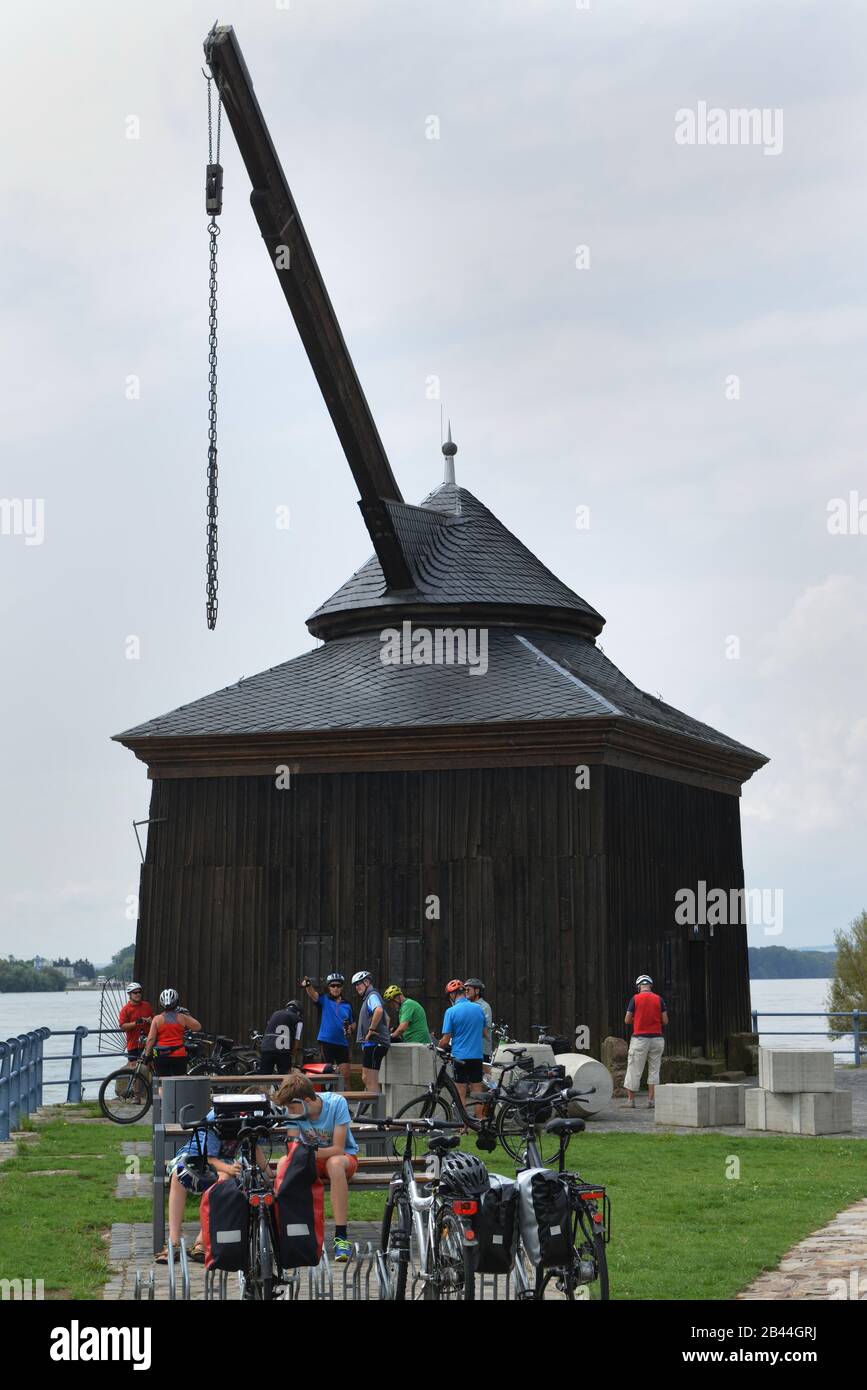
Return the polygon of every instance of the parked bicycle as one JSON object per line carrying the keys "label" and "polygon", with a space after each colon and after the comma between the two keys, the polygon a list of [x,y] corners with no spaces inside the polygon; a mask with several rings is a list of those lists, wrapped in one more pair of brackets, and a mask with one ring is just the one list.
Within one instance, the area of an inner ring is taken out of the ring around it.
{"label": "parked bicycle", "polygon": [[[379,1261],[381,1296],[390,1301],[405,1301],[410,1271],[415,1266],[409,1297],[426,1301],[475,1300],[475,1264],[477,1243],[472,1221],[478,1210],[478,1194],[467,1172],[474,1163],[488,1179],[482,1164],[473,1155],[450,1154],[460,1146],[460,1134],[443,1132],[462,1128],[461,1123],[421,1118],[408,1121],[388,1120],[376,1122],[379,1129],[398,1129],[404,1138],[398,1142],[400,1165],[390,1184],[381,1230]],[[415,1166],[417,1138],[424,1136],[427,1156],[435,1162],[421,1185]]]}
{"label": "parked bicycle", "polygon": [[[226,1076],[255,1074],[259,1071],[260,1059],[259,1054],[250,1047],[246,1047],[236,1044],[232,1038],[227,1036],[201,1032],[195,1035],[196,1041],[201,1040],[210,1044],[210,1050],[187,1068],[187,1075],[211,1075]],[[262,1036],[251,1032],[251,1040]]]}
{"label": "parked bicycle", "polygon": [[[564,1210],[559,1247],[563,1254],[545,1262],[539,1252],[529,1252],[525,1242],[519,1242],[513,1276],[518,1299],[543,1300],[552,1283],[559,1295],[570,1302],[586,1296],[593,1301],[606,1301],[610,1297],[606,1246],[610,1238],[610,1202],[604,1186],[588,1183],[577,1173],[565,1170],[566,1153],[572,1138],[585,1129],[585,1121],[579,1118],[558,1117],[545,1119],[551,1097],[541,1096],[524,1098],[521,1105],[524,1129],[518,1165],[519,1182],[530,1183],[532,1170],[551,1169],[540,1142],[543,1135],[557,1143],[557,1171],[561,1192],[554,1195]],[[594,1089],[582,1093],[565,1087],[558,1095],[563,1103],[592,1094]],[[523,1193],[522,1200],[529,1200],[529,1194]]]}
{"label": "parked bicycle", "polygon": [[117,1124],[132,1124],[141,1120],[151,1107],[153,1098],[153,1079],[151,1070],[141,1055],[132,1068],[128,1065],[109,1074],[101,1083],[98,1095],[99,1106],[104,1116]]}

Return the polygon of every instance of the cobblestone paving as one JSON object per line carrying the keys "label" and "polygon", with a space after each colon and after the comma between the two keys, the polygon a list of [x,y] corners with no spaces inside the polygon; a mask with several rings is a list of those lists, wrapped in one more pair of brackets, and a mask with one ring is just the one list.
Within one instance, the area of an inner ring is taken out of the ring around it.
{"label": "cobblestone paving", "polygon": [[823,1300],[853,1298],[867,1302],[867,1199],[863,1199],[833,1218],[829,1224],[802,1241],[788,1252],[776,1270],[764,1273],[736,1297],[740,1300]]}

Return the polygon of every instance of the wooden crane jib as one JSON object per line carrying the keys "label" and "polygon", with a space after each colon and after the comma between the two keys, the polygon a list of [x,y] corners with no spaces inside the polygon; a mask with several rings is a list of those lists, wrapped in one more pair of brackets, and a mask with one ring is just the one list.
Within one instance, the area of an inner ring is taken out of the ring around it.
{"label": "wooden crane jib", "polygon": [[263,117],[233,27],[216,25],[205,39],[205,55],[252,184],[251,205],[273,265],[360,494],[359,505],[389,590],[411,589],[414,582],[386,503],[403,501],[287,181]]}

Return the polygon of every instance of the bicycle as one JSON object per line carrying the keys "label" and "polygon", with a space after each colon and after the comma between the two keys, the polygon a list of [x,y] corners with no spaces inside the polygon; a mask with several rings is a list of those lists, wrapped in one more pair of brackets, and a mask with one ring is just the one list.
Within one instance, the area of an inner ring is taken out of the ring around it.
{"label": "bicycle", "polygon": [[[435,1077],[421,1093],[403,1106],[395,1115],[394,1120],[433,1119],[450,1126],[458,1116],[461,1124],[476,1133],[490,1138],[493,1142],[479,1147],[493,1149],[496,1144],[493,1121],[496,1107],[505,1093],[504,1084],[506,1076],[516,1069],[527,1070],[532,1068],[532,1060],[523,1058],[524,1048],[510,1049],[516,1059],[510,1063],[495,1062],[490,1064],[500,1072],[497,1083],[483,1091],[467,1095],[466,1102],[462,1101],[457,1085],[449,1069],[454,1060],[449,1052],[431,1043],[430,1048],[442,1061]],[[484,1113],[480,1118],[470,1111],[484,1106]]]}
{"label": "bicycle", "polygon": [[[383,1299],[391,1301],[405,1301],[415,1238],[419,1267],[412,1281],[411,1297],[415,1300],[420,1290],[423,1301],[474,1300],[477,1243],[471,1220],[478,1210],[478,1201],[458,1199],[440,1191],[442,1159],[460,1144],[459,1134],[446,1135],[442,1130],[461,1128],[461,1123],[420,1119],[400,1123],[397,1119],[376,1122],[379,1129],[401,1128],[406,1135],[399,1170],[391,1180],[381,1231],[378,1267]],[[414,1146],[417,1128],[427,1135],[427,1151],[437,1164],[437,1173],[429,1173],[428,1192],[424,1196],[415,1175]]]}
{"label": "bicycle", "polygon": [[101,1083],[98,1095],[98,1102],[104,1116],[117,1124],[132,1124],[142,1119],[153,1103],[153,1081],[151,1069],[146,1062],[143,1051],[132,1068],[128,1065],[109,1074]]}
{"label": "bicycle", "polygon": [[236,1044],[231,1037],[200,1032],[189,1037],[186,1042],[188,1048],[194,1046],[197,1053],[202,1049],[197,1045],[200,1041],[212,1044],[210,1052],[188,1068],[187,1075],[210,1075],[229,1076],[250,1074],[251,1064],[253,1072],[258,1071],[259,1059],[257,1054],[252,1054]]}
{"label": "bicycle", "polygon": [[[287,1124],[287,1116],[276,1110],[273,1115],[258,1118],[255,1124],[242,1126],[231,1136],[239,1145],[233,1160],[241,1170],[234,1180],[246,1197],[250,1211],[244,1267],[239,1271],[240,1299],[248,1301],[272,1301],[275,1297],[275,1287],[283,1281],[277,1258],[278,1244],[274,1190],[270,1175],[259,1163],[257,1151],[263,1140],[272,1142],[274,1129]],[[215,1120],[206,1119],[183,1126],[184,1130],[199,1131],[211,1130],[224,1139],[236,1127],[234,1122],[219,1118]]]}
{"label": "bicycle", "polygon": [[[610,1297],[606,1247],[610,1237],[610,1202],[605,1187],[585,1182],[580,1175],[565,1169],[566,1152],[573,1136],[585,1130],[585,1120],[578,1118],[558,1117],[544,1121],[544,1111],[551,1097],[539,1096],[524,1100],[524,1140],[518,1171],[547,1167],[539,1142],[542,1133],[552,1136],[558,1143],[557,1172],[568,1192],[570,1219],[569,1241],[570,1257],[567,1264],[536,1269],[530,1261],[525,1248],[520,1241],[513,1271],[514,1285],[518,1299],[544,1300],[546,1291],[553,1281],[558,1292],[569,1302],[586,1296],[592,1301],[608,1301]],[[559,1093],[563,1103],[592,1094],[594,1089],[582,1093],[567,1087]]]}

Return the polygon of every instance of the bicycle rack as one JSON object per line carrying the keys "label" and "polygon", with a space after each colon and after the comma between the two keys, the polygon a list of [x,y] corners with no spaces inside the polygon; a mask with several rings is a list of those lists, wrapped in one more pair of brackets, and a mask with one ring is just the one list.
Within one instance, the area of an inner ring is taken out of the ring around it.
{"label": "bicycle rack", "polygon": [[133,1299],[137,1301],[143,1301],[143,1288],[146,1290],[144,1297],[147,1301],[153,1301],[155,1294],[155,1276],[153,1270],[149,1271],[145,1282],[143,1283],[141,1270],[137,1269],[135,1275]]}
{"label": "bicycle rack", "polygon": [[228,1296],[228,1271],[210,1269],[205,1271],[204,1290],[204,1301],[226,1301]]}

